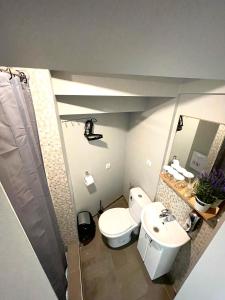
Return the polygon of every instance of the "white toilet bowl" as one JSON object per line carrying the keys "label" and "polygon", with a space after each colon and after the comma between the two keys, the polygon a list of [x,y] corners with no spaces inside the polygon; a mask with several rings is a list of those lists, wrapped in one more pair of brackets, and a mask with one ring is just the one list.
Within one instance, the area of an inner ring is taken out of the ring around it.
{"label": "white toilet bowl", "polygon": [[150,200],[144,192],[139,188],[134,188],[130,190],[129,203],[129,208],[113,208],[106,211],[100,216],[99,221],[99,229],[101,233],[105,238],[106,242],[109,246],[113,248],[117,248],[122,246],[130,242],[132,232],[137,234],[139,230],[140,220],[142,210],[144,206],[148,204]]}
{"label": "white toilet bowl", "polygon": [[129,212],[129,208],[113,208],[104,212],[101,216],[99,220],[99,229],[102,234],[106,239],[106,241],[110,247],[116,248],[128,243],[130,241],[132,232],[138,225],[131,216]]}

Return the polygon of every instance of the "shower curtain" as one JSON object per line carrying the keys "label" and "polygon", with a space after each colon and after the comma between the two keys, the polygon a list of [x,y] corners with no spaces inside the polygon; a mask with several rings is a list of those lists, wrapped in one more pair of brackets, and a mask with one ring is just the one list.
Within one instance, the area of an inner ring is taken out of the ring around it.
{"label": "shower curtain", "polygon": [[66,300],[66,295],[67,281],[65,276],[66,260],[64,248],[59,232],[55,214],[47,182],[41,152],[36,121],[29,87],[24,79],[17,76],[13,77],[9,74],[4,72],[0,72],[0,179],[20,221],[43,268],[56,294],[60,300]]}

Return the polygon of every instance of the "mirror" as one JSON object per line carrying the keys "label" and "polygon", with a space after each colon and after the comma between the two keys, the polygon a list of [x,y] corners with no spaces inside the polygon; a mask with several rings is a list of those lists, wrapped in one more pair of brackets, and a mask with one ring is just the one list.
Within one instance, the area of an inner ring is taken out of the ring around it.
{"label": "mirror", "polygon": [[225,169],[225,125],[211,122],[190,117],[186,116],[180,116],[177,128],[177,131],[174,139],[170,156],[170,162],[175,155],[180,162],[180,165],[189,171],[197,175],[204,170],[210,172],[213,167]]}

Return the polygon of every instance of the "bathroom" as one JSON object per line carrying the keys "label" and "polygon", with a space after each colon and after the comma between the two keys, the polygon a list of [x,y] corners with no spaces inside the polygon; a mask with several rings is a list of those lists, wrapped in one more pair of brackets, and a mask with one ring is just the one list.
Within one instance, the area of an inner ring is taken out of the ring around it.
{"label": "bathroom", "polygon": [[[163,21],[175,19],[172,13],[164,14],[167,5],[146,4],[141,5],[125,3],[118,11],[112,2],[101,6],[96,3],[87,7],[77,0],[78,10],[72,9],[73,4],[55,5],[34,4],[35,9],[27,7],[32,18],[23,23],[23,12],[18,5],[10,6],[9,2],[3,5],[5,15],[18,22],[20,35],[3,45],[0,71],[0,101],[1,105],[0,122],[0,195],[1,201],[0,231],[1,241],[0,254],[2,267],[0,285],[3,299],[81,299],[178,300],[195,299],[197,293],[200,299],[223,299],[225,294],[223,283],[224,268],[219,268],[223,259],[224,239],[224,209],[223,202],[201,211],[193,194],[194,187],[202,171],[210,172],[214,169],[224,169],[225,107],[225,77],[222,57],[216,59],[210,56],[217,43],[206,44],[212,51],[202,51],[191,37],[195,38],[203,33],[190,26],[196,22],[203,31],[207,29],[204,16],[196,20],[196,9],[181,9],[180,4],[171,4],[173,12],[180,7],[176,22],[185,36],[185,42],[181,37],[174,43],[178,46],[175,52],[173,40],[177,37],[169,32],[170,40],[159,38],[169,25],[172,33],[175,29],[170,22],[167,26]],[[83,243],[79,230],[87,220],[89,215],[94,233]],[[221,7],[210,3],[210,7],[201,7],[207,15],[223,12]],[[5,32],[10,37],[13,33],[13,25],[6,20]],[[18,42],[23,40],[20,55],[13,53]],[[134,26],[145,31],[146,41],[141,38]],[[142,18],[134,18],[134,25],[130,21],[131,13],[136,12]],[[164,227],[168,229],[164,242],[160,241]],[[39,183],[33,180],[34,172],[38,172]],[[156,44],[171,51],[158,51]],[[110,8],[115,12],[116,20],[109,15]],[[189,177],[180,171],[179,167],[188,170]],[[44,197],[34,193],[41,187]],[[18,132],[28,133],[24,141]],[[30,125],[22,122],[29,116],[31,120]],[[50,34],[40,34],[38,26]],[[158,36],[153,36],[149,28],[153,28]],[[190,27],[187,34],[184,18]],[[151,254],[155,244],[159,251]],[[59,21],[64,14],[62,28]],[[159,15],[160,26],[154,15]],[[45,39],[51,35],[51,44]],[[37,154],[37,162],[31,159]],[[21,185],[23,178],[27,186]],[[194,51],[188,47],[191,42]],[[196,53],[202,53],[201,60]],[[23,175],[30,171],[30,177]],[[219,33],[220,24],[216,24]],[[153,266],[159,268],[153,272]]]}
{"label": "bathroom", "polygon": [[[127,207],[129,202],[129,192],[132,187],[140,187],[149,198],[163,203],[165,207],[171,209],[182,227],[185,223],[187,218],[193,210],[161,179],[154,174],[160,174],[164,162],[169,162],[175,154],[181,159],[180,163],[195,175],[199,173],[190,167],[190,162],[185,164],[184,157],[196,150],[209,156],[208,165],[212,167],[224,139],[224,115],[219,122],[218,113],[223,110],[223,99],[218,95],[204,92],[199,80],[198,93],[194,93],[196,89],[196,82],[192,85],[188,82],[181,85],[174,82],[167,83],[158,81],[159,89],[149,90],[147,85],[144,94],[138,95],[143,98],[138,100],[139,106],[134,106],[135,96],[132,103],[130,97],[126,96],[122,109],[117,103],[116,92],[120,104],[121,92],[110,90],[107,98],[105,90],[109,87],[120,87],[130,81],[131,90],[136,96],[135,84],[141,84],[133,79],[127,79],[92,77],[84,77],[71,76],[73,81],[83,82],[91,84],[89,91],[85,90],[89,96],[81,102],[80,96],[69,95],[65,97],[63,87],[60,83],[60,79],[70,78],[59,72],[53,72],[53,89],[57,90],[58,111],[61,116],[61,122],[69,168],[72,179],[72,183],[77,211],[89,210],[95,217],[96,226],[98,226],[98,212],[100,208],[99,200],[104,208]],[[168,276],[158,283],[157,279],[153,289],[146,284],[146,272],[143,262],[139,261],[140,255],[137,250],[137,241],[125,248],[113,249],[113,245],[104,244],[104,228],[97,233],[95,238],[90,244],[80,248],[81,260],[81,265],[83,269],[83,289],[86,299],[93,297],[97,299],[111,298],[112,289],[118,299],[137,299],[141,296],[147,299],[156,289],[156,299],[173,299],[174,295],[179,291],[184,281],[215,233],[215,223],[201,219],[197,229],[190,236],[192,240],[181,249]],[[97,120],[94,129],[95,133],[102,134],[103,138],[96,141],[88,141],[84,136],[84,129],[85,121],[92,116]],[[124,272],[133,272],[126,264],[131,258],[137,263],[140,270],[130,278],[124,279]],[[94,179],[95,183],[89,187],[84,184],[85,171],[89,173]],[[111,222],[105,226],[114,229],[113,220],[119,221],[115,213],[115,217],[106,216]],[[183,115],[183,127],[181,131],[176,131],[180,115]],[[97,92],[101,95],[100,87],[104,87],[104,97],[97,97]],[[175,97],[176,85],[179,91],[185,90]],[[203,102],[207,109],[203,113],[202,108]],[[114,283],[111,287],[107,285],[108,280]],[[211,147],[215,154],[208,154]],[[139,283],[139,289],[135,286],[136,279]],[[201,123],[205,129],[205,133],[201,129]],[[74,142],[70,142],[75,134]],[[73,115],[72,111],[80,113]],[[213,105],[217,100],[217,107]],[[194,144],[195,139],[199,145]],[[170,96],[165,98],[165,93]],[[99,278],[98,284],[95,277]],[[160,87],[161,83],[164,90]]]}

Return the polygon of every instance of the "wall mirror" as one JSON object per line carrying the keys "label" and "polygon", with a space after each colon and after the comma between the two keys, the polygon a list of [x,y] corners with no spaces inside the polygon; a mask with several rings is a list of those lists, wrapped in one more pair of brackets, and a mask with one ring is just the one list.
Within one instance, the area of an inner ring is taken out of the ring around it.
{"label": "wall mirror", "polygon": [[196,176],[204,170],[210,172],[213,167],[217,169],[221,168],[225,170],[225,125],[211,122],[186,116],[180,116],[176,134],[173,143],[170,155],[170,162],[175,155],[179,161],[181,166],[191,172]]}
{"label": "wall mirror", "polygon": [[[206,221],[213,220],[219,212],[221,207],[225,203],[224,199],[218,199],[212,203],[206,204],[199,208],[196,203],[196,198],[193,192],[193,187],[194,179],[204,171],[210,173],[212,169],[222,169],[225,173],[225,124],[221,124],[207,121],[186,116],[180,116],[177,126],[177,130],[174,138],[169,159],[169,165],[171,162],[171,166],[164,166],[160,176],[163,181],[179,195],[189,206],[197,211]],[[179,162],[173,160],[175,157]]]}

